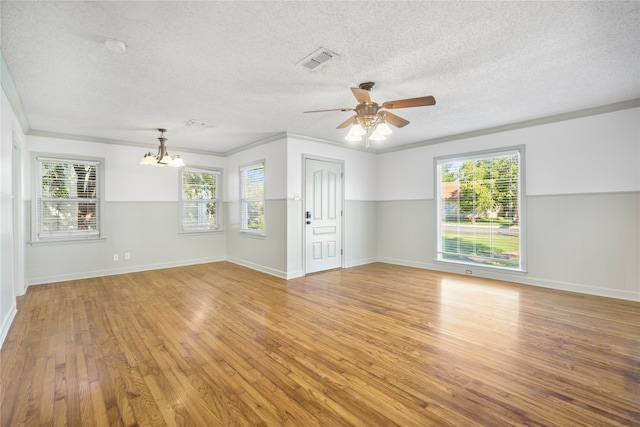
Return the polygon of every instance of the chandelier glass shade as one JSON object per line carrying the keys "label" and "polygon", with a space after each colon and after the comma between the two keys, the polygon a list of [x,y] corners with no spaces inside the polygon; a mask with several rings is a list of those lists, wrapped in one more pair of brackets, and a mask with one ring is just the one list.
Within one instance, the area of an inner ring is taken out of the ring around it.
{"label": "chandelier glass shade", "polygon": [[[348,141],[361,141],[364,135],[366,139],[366,148],[369,148],[369,141],[377,141],[386,140],[386,136],[392,133],[391,129],[384,119],[384,114],[368,116],[361,117],[357,116],[355,118],[356,123],[353,124],[345,138]],[[369,134],[370,129],[374,130],[370,133]]]}
{"label": "chandelier glass shade", "polygon": [[154,155],[151,151],[143,156],[140,162],[141,165],[151,165],[160,166],[181,167],[185,165],[179,154],[172,156],[168,154],[165,143],[167,139],[163,136],[166,129],[159,128],[158,130],[161,134],[158,140],[160,141],[160,145],[158,149],[158,153]]}

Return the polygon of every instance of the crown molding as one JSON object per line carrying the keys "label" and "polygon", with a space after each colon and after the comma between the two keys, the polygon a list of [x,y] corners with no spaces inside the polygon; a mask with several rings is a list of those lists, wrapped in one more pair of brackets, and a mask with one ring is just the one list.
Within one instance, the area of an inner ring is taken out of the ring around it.
{"label": "crown molding", "polygon": [[[77,141],[116,145],[132,147],[137,147],[153,149],[157,149],[158,144],[144,143],[89,136],[44,131],[33,129],[26,135],[33,136],[71,140]],[[224,153],[196,149],[184,148],[181,147],[172,151],[176,151],[213,156],[224,157]]]}
{"label": "crown molding", "polygon": [[376,150],[371,148],[367,149],[364,145],[356,145],[343,142],[322,139],[303,135],[290,133],[286,133],[289,138],[294,138],[306,141],[321,143],[335,146],[341,148],[370,153],[376,154],[378,152]]}
{"label": "crown molding", "polygon": [[548,124],[602,114],[640,107],[640,98],[615,103],[566,113],[565,113],[504,125],[462,133],[436,138],[392,148],[376,150],[376,154],[382,154],[391,152],[400,151],[457,140],[481,136]]}
{"label": "crown molding", "polygon": [[[226,152],[216,152],[205,150],[185,148],[180,148],[179,151],[183,152],[221,157],[227,157],[237,153],[282,139],[294,138],[302,140],[327,144],[342,148],[375,154],[381,154],[412,149],[435,144],[481,136],[580,118],[628,109],[640,107],[640,98],[637,98],[621,102],[590,108],[509,124],[430,139],[400,146],[378,149],[344,143],[285,132],[276,133],[268,137],[230,150]],[[147,148],[157,148],[157,144],[143,143],[80,135],[44,131],[31,128],[20,97],[16,89],[8,67],[0,49],[0,82],[24,134],[52,138]]]}
{"label": "crown molding", "polygon": [[287,138],[287,132],[278,132],[266,138],[261,139],[230,150],[221,155],[227,157],[232,155],[255,147],[273,142],[278,140]]}
{"label": "crown molding", "polygon": [[23,133],[26,134],[30,131],[30,125],[28,120],[20,97],[14,84],[13,79],[1,51],[0,52],[0,84],[9,101],[15,115],[21,127]]}

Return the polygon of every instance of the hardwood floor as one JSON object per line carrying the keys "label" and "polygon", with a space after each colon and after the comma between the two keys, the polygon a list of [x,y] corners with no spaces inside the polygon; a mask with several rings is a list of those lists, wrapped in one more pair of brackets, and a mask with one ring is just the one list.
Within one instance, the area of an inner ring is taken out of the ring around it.
{"label": "hardwood floor", "polygon": [[321,273],[286,281],[226,262],[34,286],[20,299],[16,318],[0,353],[1,426],[123,426],[395,426],[591,426],[640,425],[640,303],[568,293],[385,264],[375,264]]}

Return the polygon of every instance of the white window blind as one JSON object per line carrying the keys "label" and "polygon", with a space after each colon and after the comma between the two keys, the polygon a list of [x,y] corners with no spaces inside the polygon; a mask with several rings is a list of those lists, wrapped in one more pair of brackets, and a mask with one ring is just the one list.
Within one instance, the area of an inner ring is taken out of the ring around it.
{"label": "white window blind", "polygon": [[438,223],[438,245],[437,252],[439,260],[521,270],[523,265],[522,254],[521,176],[521,153],[518,149],[441,159],[437,159]]}
{"label": "white window blind", "polygon": [[264,162],[260,162],[253,164],[240,167],[240,175],[241,221],[241,231],[264,234],[265,228],[265,199],[264,201],[265,167]]}
{"label": "white window blind", "polygon": [[100,235],[100,196],[99,191],[100,162],[94,161],[61,159],[37,157],[36,207],[36,218],[37,238],[40,240],[96,237]]}
{"label": "white window blind", "polygon": [[221,175],[219,171],[206,170],[202,170],[191,168],[184,168],[181,177],[181,219],[183,231],[201,231],[216,230],[220,229],[219,218],[219,183]]}

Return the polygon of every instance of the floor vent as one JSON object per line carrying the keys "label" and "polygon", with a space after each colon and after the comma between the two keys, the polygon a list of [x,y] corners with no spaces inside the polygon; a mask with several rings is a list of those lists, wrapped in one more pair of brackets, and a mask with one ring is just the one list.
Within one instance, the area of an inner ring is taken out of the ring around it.
{"label": "floor vent", "polygon": [[337,56],[336,54],[324,48],[321,48],[306,57],[298,63],[303,67],[310,70],[314,70],[325,64],[330,60],[336,58]]}

